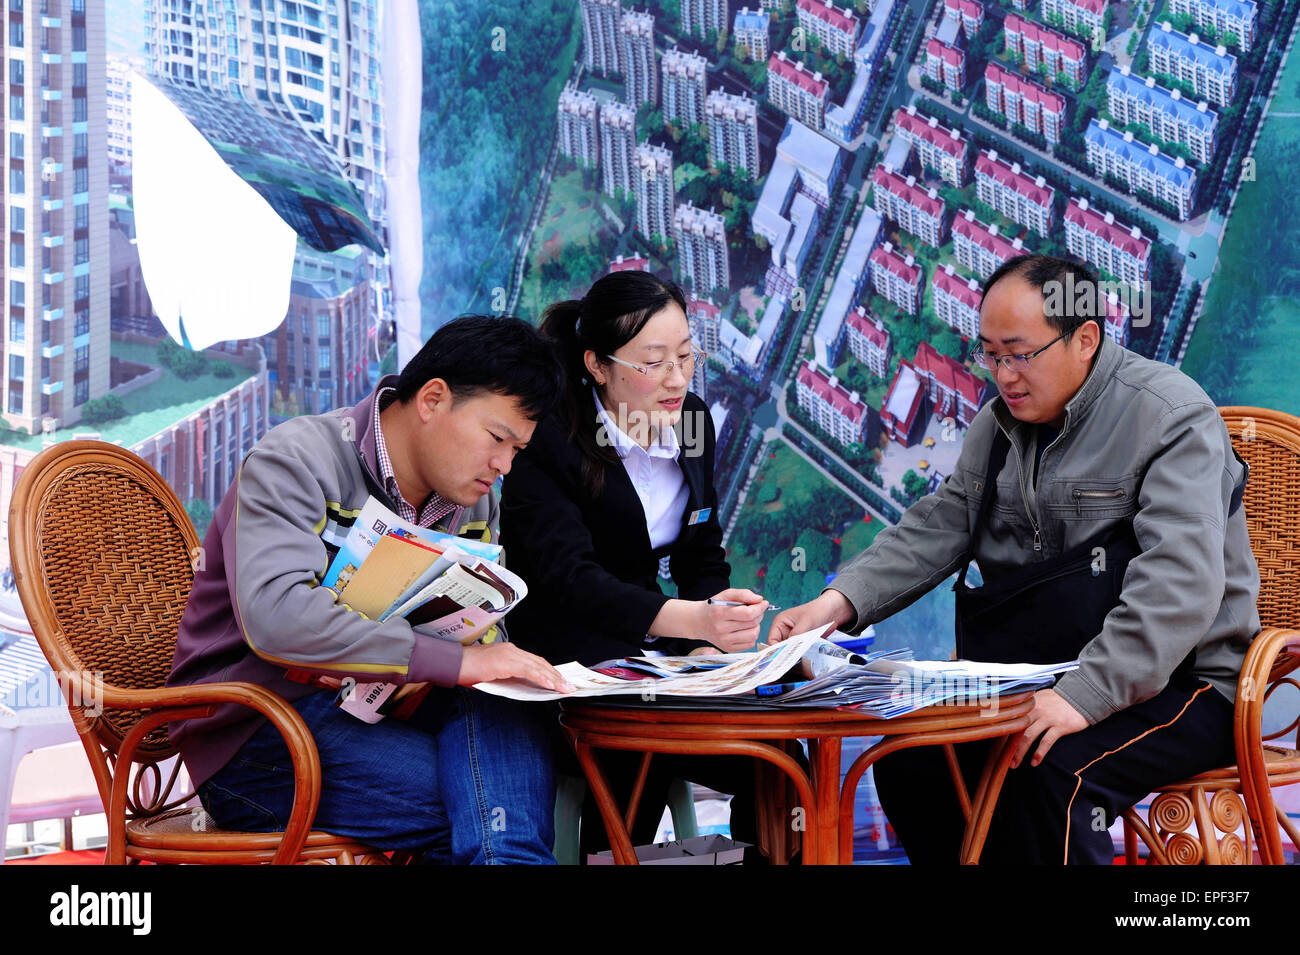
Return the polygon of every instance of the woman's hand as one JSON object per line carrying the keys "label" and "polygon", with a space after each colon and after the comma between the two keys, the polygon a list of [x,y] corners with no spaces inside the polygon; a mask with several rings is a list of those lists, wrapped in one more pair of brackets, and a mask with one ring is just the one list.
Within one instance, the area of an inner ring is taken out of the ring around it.
{"label": "woman's hand", "polygon": [[706,640],[722,652],[729,653],[752,649],[757,641],[760,632],[763,615],[769,604],[762,596],[746,589],[729,588],[715,595],[713,601],[737,603],[741,606],[727,606],[706,601],[693,602],[698,618],[697,628],[689,635],[695,638]]}
{"label": "woman's hand", "polygon": [[763,613],[769,605],[760,595],[745,589],[730,588],[715,595],[712,600],[735,602],[738,606],[711,604],[706,600],[691,601],[671,598],[663,606],[653,622],[649,632],[654,636],[673,636],[706,641],[726,653],[751,649],[757,641]]}

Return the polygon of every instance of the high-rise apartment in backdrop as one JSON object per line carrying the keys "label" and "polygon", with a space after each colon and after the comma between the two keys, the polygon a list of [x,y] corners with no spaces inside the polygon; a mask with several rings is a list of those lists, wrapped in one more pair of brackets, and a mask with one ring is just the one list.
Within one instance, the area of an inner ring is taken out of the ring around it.
{"label": "high-rise apartment in backdrop", "polygon": [[[188,0],[144,0],[146,65],[149,74],[255,104],[277,119],[297,124],[334,156],[344,174],[360,194],[374,231],[386,249],[389,245],[385,168],[387,148],[382,62],[384,0],[331,0],[320,4],[272,3],[232,0],[219,10],[211,4],[204,15]],[[272,380],[286,405],[314,413],[354,402],[369,389],[362,376],[349,385],[343,380],[356,361],[345,354],[357,336],[356,329],[371,330],[392,312],[389,269],[384,255],[361,248],[365,283],[354,282],[356,248],[339,257],[312,249],[300,241],[294,271],[294,297],[286,323],[264,339]],[[341,319],[328,318],[329,335],[319,339],[316,328],[326,313]],[[347,276],[329,289],[321,284],[321,275]]]}
{"label": "high-rise apartment in backdrop", "polygon": [[9,426],[32,432],[78,422],[85,403],[110,389],[109,325],[108,186],[106,130],[105,19],[103,4],[80,0],[10,0],[1,53],[8,94],[3,113],[5,134],[0,149],[7,180],[0,194],[4,223],[2,244],[6,325],[3,340],[3,418]]}

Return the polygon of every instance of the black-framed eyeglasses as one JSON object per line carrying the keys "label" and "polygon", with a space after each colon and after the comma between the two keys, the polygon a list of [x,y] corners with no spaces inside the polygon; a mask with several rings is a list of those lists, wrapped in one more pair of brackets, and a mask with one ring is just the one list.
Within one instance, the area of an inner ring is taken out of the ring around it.
{"label": "black-framed eyeglasses", "polygon": [[991,373],[995,373],[996,366],[1000,364],[1007,370],[1014,373],[1022,373],[1028,369],[1030,360],[1043,352],[1057,342],[1071,334],[1071,330],[1062,333],[1048,343],[1032,352],[1024,354],[1011,354],[996,356],[985,350],[982,344],[977,342],[971,353],[971,359]]}

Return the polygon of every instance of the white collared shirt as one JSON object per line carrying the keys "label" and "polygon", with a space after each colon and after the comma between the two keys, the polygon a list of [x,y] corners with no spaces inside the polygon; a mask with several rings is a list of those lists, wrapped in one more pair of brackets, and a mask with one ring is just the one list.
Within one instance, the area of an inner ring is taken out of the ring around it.
{"label": "white collared shirt", "polygon": [[622,431],[600,402],[599,396],[593,387],[593,396],[601,423],[620,458],[641,503],[652,548],[658,548],[674,542],[679,534],[689,495],[689,487],[678,461],[681,451],[675,431],[670,428],[659,429],[648,449],[643,448]]}

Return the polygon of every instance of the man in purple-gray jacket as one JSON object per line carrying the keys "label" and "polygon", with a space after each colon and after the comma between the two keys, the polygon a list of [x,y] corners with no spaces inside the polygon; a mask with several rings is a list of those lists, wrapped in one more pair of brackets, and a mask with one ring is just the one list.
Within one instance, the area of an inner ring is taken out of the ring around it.
{"label": "man in purple-gray jacket", "polygon": [[[543,660],[502,639],[469,647],[416,634],[404,618],[375,621],[343,604],[321,580],[356,517],[370,496],[412,523],[491,543],[498,535],[498,495],[494,486],[557,398],[562,371],[550,347],[528,323],[512,318],[464,317],[438,330],[398,376],[388,376],[356,407],[294,418],[274,428],[247,454],[205,537],[189,602],[181,622],[169,686],[244,680],[271,689],[292,703],[314,735],[322,766],[322,791],[314,827],[383,848],[421,849],[429,862],[552,863],[554,790],[543,711],[468,689],[476,682],[517,676],[550,689],[568,689],[561,676]],[[294,794],[294,775],[287,748],[275,727],[250,709],[231,704],[207,719],[176,721],[169,727],[205,808],[221,828],[272,832],[285,826]],[[287,671],[365,682],[428,682],[438,685],[408,722],[388,718],[372,725],[336,708],[337,692],[286,677]]]}

